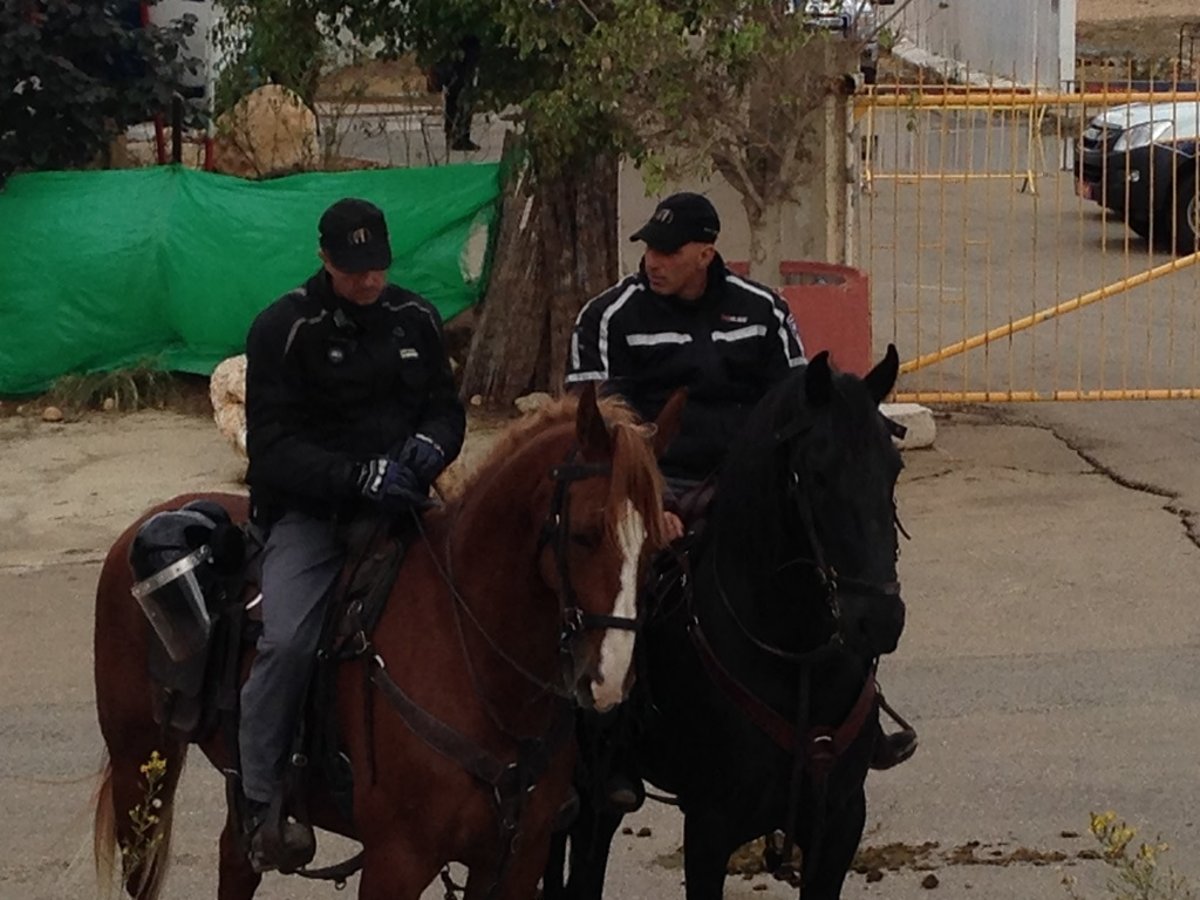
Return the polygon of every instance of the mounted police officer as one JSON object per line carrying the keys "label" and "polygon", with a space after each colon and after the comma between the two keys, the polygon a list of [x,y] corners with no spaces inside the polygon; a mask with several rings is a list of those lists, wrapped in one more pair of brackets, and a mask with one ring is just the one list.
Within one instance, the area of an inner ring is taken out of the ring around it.
{"label": "mounted police officer", "polygon": [[[649,221],[630,238],[647,245],[638,270],[587,303],[577,318],[570,349],[567,387],[603,380],[647,421],[653,421],[673,390],[688,388],[680,432],[660,462],[668,486],[667,515],[672,539],[684,536],[686,512],[700,487],[717,472],[730,441],[758,401],[793,368],[806,362],[800,337],[788,306],[774,290],[731,272],[714,246],[720,230],[719,215],[710,201],[700,194],[686,192],[670,195],[659,203]],[[916,734],[909,729],[890,735],[879,734],[872,767],[889,768],[909,758],[916,748]],[[642,798],[641,785],[619,774],[608,780],[609,799],[625,812],[637,808]]]}
{"label": "mounted police officer", "polygon": [[246,412],[252,515],[268,531],[262,566],[262,631],[253,665],[241,694],[240,747],[242,786],[247,803],[252,855],[259,870],[280,864],[257,834],[280,790],[282,765],[296,731],[329,600],[346,555],[340,526],[363,513],[397,517],[428,506],[430,484],[461,451],[466,422],[443,344],[440,318],[429,301],[386,280],[393,259],[383,211],[363,199],[342,199],[327,209],[319,221],[320,270],[302,286],[278,299],[255,319],[247,339]]}

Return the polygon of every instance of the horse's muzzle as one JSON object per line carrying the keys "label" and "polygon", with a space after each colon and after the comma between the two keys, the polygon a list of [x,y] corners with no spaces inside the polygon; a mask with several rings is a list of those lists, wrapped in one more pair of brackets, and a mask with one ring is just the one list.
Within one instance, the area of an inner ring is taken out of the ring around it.
{"label": "horse's muzzle", "polygon": [[905,625],[906,615],[906,606],[899,592],[884,595],[864,596],[851,594],[841,596],[842,634],[848,643],[863,650],[866,655],[873,657],[885,655],[896,650]]}

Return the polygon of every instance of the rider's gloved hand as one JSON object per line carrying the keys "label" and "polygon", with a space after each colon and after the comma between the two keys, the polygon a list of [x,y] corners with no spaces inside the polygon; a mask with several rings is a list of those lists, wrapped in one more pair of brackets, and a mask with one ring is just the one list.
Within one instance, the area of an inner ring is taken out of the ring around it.
{"label": "rider's gloved hand", "polygon": [[412,468],[398,461],[383,456],[360,464],[357,482],[359,491],[363,496],[379,505],[385,513],[395,515],[411,509],[423,510],[431,506],[426,487]]}
{"label": "rider's gloved hand", "polygon": [[417,434],[407,440],[398,455],[398,460],[410,468],[423,482],[423,486],[427,489],[446,466],[445,454],[437,442],[425,435]]}

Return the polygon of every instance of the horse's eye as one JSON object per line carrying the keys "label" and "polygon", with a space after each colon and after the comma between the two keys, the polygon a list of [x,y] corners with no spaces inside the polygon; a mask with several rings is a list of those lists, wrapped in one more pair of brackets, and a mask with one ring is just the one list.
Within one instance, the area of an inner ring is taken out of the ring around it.
{"label": "horse's eye", "polygon": [[571,542],[586,549],[591,550],[599,546],[601,539],[599,531],[590,530],[592,531],[572,532],[570,535]]}

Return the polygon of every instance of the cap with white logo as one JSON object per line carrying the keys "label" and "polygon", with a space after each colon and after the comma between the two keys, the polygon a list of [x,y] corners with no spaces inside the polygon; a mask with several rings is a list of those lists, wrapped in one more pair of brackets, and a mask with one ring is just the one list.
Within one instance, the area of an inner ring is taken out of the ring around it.
{"label": "cap with white logo", "polygon": [[631,236],[632,241],[643,241],[651,248],[662,252],[673,253],[685,244],[693,242],[714,243],[720,231],[720,222],[715,207],[705,196],[695,193],[684,192],[671,195],[659,203],[650,219],[641,229]]}
{"label": "cap with white logo", "polygon": [[325,211],[319,222],[320,245],[330,261],[337,269],[349,273],[390,269],[392,257],[387,227],[383,212],[371,202],[354,198],[346,198],[336,202]]}

